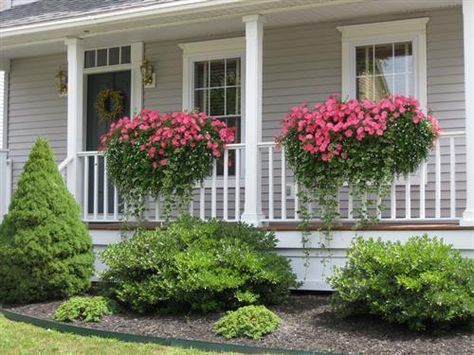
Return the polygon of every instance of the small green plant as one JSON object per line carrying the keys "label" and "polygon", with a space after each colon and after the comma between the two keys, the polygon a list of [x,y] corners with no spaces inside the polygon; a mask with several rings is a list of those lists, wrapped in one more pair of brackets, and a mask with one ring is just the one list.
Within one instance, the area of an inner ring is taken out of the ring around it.
{"label": "small green plant", "polygon": [[393,323],[403,324],[414,330],[423,330],[435,326],[448,327],[456,323],[469,322],[474,316],[474,259],[463,258],[459,252],[437,238],[430,239],[427,235],[410,237],[405,244],[372,239],[365,240],[361,237],[356,238],[348,252],[348,262],[343,268],[337,269],[328,280],[330,284],[336,291],[332,302],[334,310],[342,317],[358,314],[372,314]]}
{"label": "small green plant", "polygon": [[57,164],[50,146],[46,140],[39,138],[34,145],[20,177],[7,214],[0,226],[0,303],[21,303],[68,297],[87,290],[90,286],[94,260],[92,241],[85,224],[81,221],[79,206],[65,185],[63,178],[58,171]]}
{"label": "small green plant", "polygon": [[65,302],[58,307],[54,315],[55,320],[63,322],[71,322],[77,320],[82,320],[85,322],[98,322],[105,315],[114,314],[117,310],[117,306],[115,302],[99,295],[95,297],[74,297]]}
{"label": "small green plant", "polygon": [[128,307],[137,312],[164,311],[189,311],[208,312],[236,308],[240,306],[256,303],[261,304],[276,304],[284,302],[289,294],[289,289],[298,286],[295,275],[292,271],[288,259],[275,253],[276,239],[274,233],[258,229],[242,223],[230,224],[215,220],[207,222],[186,216],[176,222],[170,223],[166,229],[158,229],[154,231],[139,231],[132,237],[108,247],[101,257],[108,267],[101,277],[110,285],[111,295]]}
{"label": "small green plant", "polygon": [[246,337],[254,339],[258,339],[267,334],[274,332],[278,327],[282,320],[274,313],[264,306],[245,306],[233,311],[228,312],[214,324],[214,330],[217,334],[221,335],[228,339],[238,337]]}

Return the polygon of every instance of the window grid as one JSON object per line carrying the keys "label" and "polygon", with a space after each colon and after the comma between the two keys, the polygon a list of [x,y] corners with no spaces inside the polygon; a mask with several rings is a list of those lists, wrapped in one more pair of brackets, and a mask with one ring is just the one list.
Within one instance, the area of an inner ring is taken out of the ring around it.
{"label": "window grid", "polygon": [[[198,93],[203,93],[203,99],[204,107],[195,107],[198,109],[229,124],[230,119],[235,119],[235,124],[237,129],[236,136],[236,141],[240,142],[240,131],[241,127],[240,123],[241,113],[241,97],[240,58],[228,58],[230,59],[198,61],[194,63],[195,71],[199,70],[197,66],[203,65],[203,76],[207,79],[202,81],[202,86],[198,87],[199,83],[195,80],[193,89],[194,93],[194,106],[196,106],[196,98]],[[223,114],[213,114],[212,109],[211,94],[212,90],[223,90]],[[212,80],[212,64],[220,62],[224,63],[224,77],[222,81],[223,85],[213,85]],[[228,62],[231,61],[235,62],[235,85],[228,85]],[[227,104],[228,96],[228,89],[235,89],[235,106],[232,111],[236,113],[229,113],[229,109]],[[196,77],[196,72],[194,76]]]}
{"label": "window grid", "polygon": [[[84,51],[84,69],[110,66],[125,64],[130,64],[129,53],[127,59],[124,55],[125,52],[131,53],[131,46],[113,46],[115,47],[102,48],[98,48]],[[118,63],[111,64],[111,50],[118,50]],[[106,55],[103,57],[99,57],[103,53]],[[102,62],[99,64],[100,60]]]}
{"label": "window grid", "polygon": [[[363,75],[358,75],[356,69],[356,94],[358,98],[368,97],[360,92],[360,85],[361,79],[365,79],[365,92],[370,94],[368,98],[373,100],[385,95],[377,95],[377,78],[381,82],[384,90],[389,94],[400,94],[413,97],[414,93],[410,89],[410,84],[414,85],[414,76],[413,66],[412,42],[393,42],[391,43],[356,47],[356,51],[361,49],[365,49],[365,70]],[[382,67],[378,69],[377,66],[376,48],[391,45],[391,73],[385,72]],[[404,51],[404,70],[396,70],[396,54],[395,47],[403,45]],[[404,87],[401,93],[396,86],[396,77],[404,77]],[[358,68],[358,59],[356,55],[356,68]],[[391,85],[387,84],[390,79]],[[372,58],[369,61],[370,53]],[[368,89],[371,84],[371,90]],[[380,72],[382,74],[376,74]]]}

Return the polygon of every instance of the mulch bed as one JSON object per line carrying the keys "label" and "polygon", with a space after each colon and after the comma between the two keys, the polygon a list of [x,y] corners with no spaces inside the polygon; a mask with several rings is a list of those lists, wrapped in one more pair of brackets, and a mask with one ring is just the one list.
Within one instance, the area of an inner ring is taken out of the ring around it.
{"label": "mulch bed", "polygon": [[[474,349],[474,333],[467,330],[452,331],[438,335],[411,332],[404,328],[387,324],[377,319],[369,317],[360,317],[343,320],[338,320],[330,310],[328,294],[294,294],[286,305],[269,307],[282,318],[283,322],[278,330],[258,341],[247,339],[226,340],[213,334],[212,329],[213,323],[219,318],[220,314],[201,316],[196,315],[178,316],[150,315],[144,316],[128,313],[106,316],[98,323],[79,324],[87,327],[141,335],[167,337],[175,337],[187,339],[286,349],[293,349],[355,354],[472,354]],[[10,308],[11,310],[27,315],[51,319],[57,307],[61,302],[47,302]]]}

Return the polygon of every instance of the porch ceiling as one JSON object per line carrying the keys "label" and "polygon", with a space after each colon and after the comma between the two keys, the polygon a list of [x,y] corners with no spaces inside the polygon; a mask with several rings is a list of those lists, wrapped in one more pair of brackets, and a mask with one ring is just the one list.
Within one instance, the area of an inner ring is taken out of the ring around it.
{"label": "porch ceiling", "polygon": [[92,17],[61,24],[51,22],[32,31],[28,30],[28,26],[0,30],[0,57],[5,58],[12,58],[39,55],[52,53],[65,52],[64,39],[68,37],[82,37],[87,47],[98,47],[140,41],[146,42],[179,39],[184,41],[202,37],[220,37],[230,34],[245,32],[241,18],[245,15],[257,13],[265,15],[267,28],[340,20],[354,19],[350,22],[357,23],[359,17],[380,16],[398,13],[410,13],[429,9],[459,6],[462,0],[310,0],[278,0],[245,1],[231,0],[215,6],[156,15],[143,14],[135,18],[131,16],[107,20]]}

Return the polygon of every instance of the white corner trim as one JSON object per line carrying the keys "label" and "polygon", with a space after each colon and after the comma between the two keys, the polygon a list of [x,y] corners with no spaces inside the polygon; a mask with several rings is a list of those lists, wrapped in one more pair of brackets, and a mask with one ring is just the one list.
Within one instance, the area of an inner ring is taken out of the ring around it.
{"label": "white corner trim", "polygon": [[[241,57],[242,63],[244,65],[245,41],[245,37],[237,37],[233,38],[205,41],[185,43],[177,45],[183,50],[183,71],[182,94],[182,106],[183,110],[193,110],[192,104],[193,74],[193,63],[196,61],[200,61],[214,59],[221,59],[235,57]],[[242,66],[242,71],[244,67]]]}
{"label": "white corner trim", "polygon": [[343,26],[336,27],[342,34],[344,38],[348,39],[363,38],[368,36],[385,35],[398,34],[414,32],[426,31],[426,25],[429,20],[428,17],[419,18],[403,20],[382,22],[364,24]]}
{"label": "white corner trim", "polygon": [[342,56],[342,86],[341,90],[342,98],[355,98],[355,47],[364,45],[379,44],[395,42],[411,41],[413,46],[415,73],[415,96],[420,102],[422,108],[426,108],[427,104],[427,59],[426,26],[429,19],[428,17],[421,18],[364,24],[344,26],[336,27],[341,32]]}

